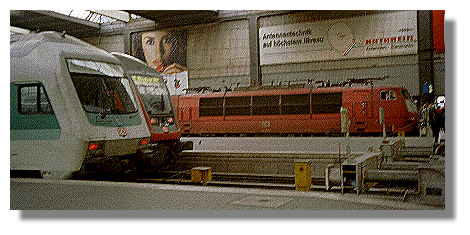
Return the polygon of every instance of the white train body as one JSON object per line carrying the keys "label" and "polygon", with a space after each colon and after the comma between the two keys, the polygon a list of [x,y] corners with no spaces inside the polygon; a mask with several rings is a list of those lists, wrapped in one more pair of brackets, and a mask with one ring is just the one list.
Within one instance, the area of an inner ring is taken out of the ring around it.
{"label": "white train body", "polygon": [[27,35],[22,39],[12,43],[10,51],[10,104],[10,170],[15,171],[39,171],[42,176],[65,177],[80,169],[84,160],[100,158],[121,158],[125,156],[132,158],[147,143],[150,135],[140,106],[130,93],[129,83],[120,66],[120,62],[110,54],[70,36],[54,32],[41,32]]}

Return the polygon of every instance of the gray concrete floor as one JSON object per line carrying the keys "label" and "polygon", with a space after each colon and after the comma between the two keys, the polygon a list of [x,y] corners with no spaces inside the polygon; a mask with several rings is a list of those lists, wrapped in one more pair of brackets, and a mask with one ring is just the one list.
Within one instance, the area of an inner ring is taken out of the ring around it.
{"label": "gray concrete floor", "polygon": [[102,182],[90,181],[27,179],[10,179],[10,208],[14,210],[142,210],[271,210],[415,210],[432,210],[438,208],[365,195],[345,194],[326,192],[301,192],[297,191],[215,187],[140,183]]}

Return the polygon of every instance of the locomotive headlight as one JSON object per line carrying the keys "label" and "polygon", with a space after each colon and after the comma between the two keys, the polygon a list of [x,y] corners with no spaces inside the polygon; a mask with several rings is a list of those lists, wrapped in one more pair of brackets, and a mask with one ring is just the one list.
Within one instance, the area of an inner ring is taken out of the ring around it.
{"label": "locomotive headlight", "polygon": [[167,119],[167,123],[172,124],[173,124],[174,121],[175,120],[171,117]]}
{"label": "locomotive headlight", "polygon": [[144,138],[139,141],[139,145],[143,145],[141,146],[149,144],[149,138]]}
{"label": "locomotive headlight", "polygon": [[162,129],[164,133],[168,133],[169,132],[169,128],[167,126],[163,126],[165,127],[162,127]]}

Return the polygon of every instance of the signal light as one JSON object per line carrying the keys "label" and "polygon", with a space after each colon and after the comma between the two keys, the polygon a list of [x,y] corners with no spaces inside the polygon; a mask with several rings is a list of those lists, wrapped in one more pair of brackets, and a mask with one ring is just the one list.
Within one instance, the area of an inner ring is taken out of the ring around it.
{"label": "signal light", "polygon": [[147,138],[143,138],[145,139],[141,139],[139,142],[140,145],[145,145],[149,144],[149,139]]}
{"label": "signal light", "polygon": [[88,150],[91,151],[95,151],[99,149],[100,147],[101,149],[101,145],[97,143],[89,143],[88,146]]}

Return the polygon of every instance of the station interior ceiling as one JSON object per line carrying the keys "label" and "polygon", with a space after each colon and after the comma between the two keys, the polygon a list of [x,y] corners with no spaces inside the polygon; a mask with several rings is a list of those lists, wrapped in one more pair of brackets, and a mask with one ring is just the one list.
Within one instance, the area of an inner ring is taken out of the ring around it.
{"label": "station interior ceiling", "polygon": [[[88,11],[89,15],[84,18],[80,18],[74,17],[69,14],[45,10],[10,10],[10,26],[33,31],[56,31],[61,32],[65,31],[69,34],[76,37],[87,37],[98,36],[111,25],[114,28],[119,28],[123,29],[132,21],[127,20],[123,20],[122,15],[127,13],[129,18],[133,15],[137,16],[137,20],[143,20],[152,21],[160,27],[174,27],[188,25],[216,22],[220,20],[261,13],[272,14],[276,12],[293,12],[291,11],[275,11],[243,10],[222,10],[218,11],[214,10],[134,10],[112,11]],[[320,11],[310,11],[320,18],[339,18],[370,14],[374,14],[374,11],[352,11],[342,10],[338,11],[330,10],[324,10]],[[97,17],[107,17],[115,20],[102,23],[90,20]]]}

